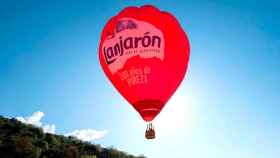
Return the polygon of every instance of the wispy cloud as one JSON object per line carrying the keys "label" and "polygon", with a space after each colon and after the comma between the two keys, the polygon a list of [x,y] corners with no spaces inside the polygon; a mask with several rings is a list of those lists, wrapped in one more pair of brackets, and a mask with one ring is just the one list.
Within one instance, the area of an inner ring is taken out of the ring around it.
{"label": "wispy cloud", "polygon": [[27,117],[24,117],[20,116],[16,117],[16,119],[22,122],[27,124],[31,124],[37,126],[37,127],[41,127],[45,133],[55,133],[55,125],[53,124],[48,124],[44,125],[41,121],[41,120],[44,116],[45,114],[43,112],[39,111],[32,113],[32,115]]}
{"label": "wispy cloud", "polygon": [[23,118],[25,117],[16,117],[16,119],[22,122],[27,124],[31,124],[37,126],[39,126],[39,128],[42,124],[41,120],[44,115],[44,113],[40,111],[36,111],[38,112],[35,112],[30,116]]}
{"label": "wispy cloud", "polygon": [[73,136],[81,140],[86,141],[91,141],[103,138],[108,132],[107,130],[97,131],[99,130],[89,129],[84,129],[80,130],[74,130],[73,132],[65,134],[67,135],[65,136]]}
{"label": "wispy cloud", "polygon": [[47,125],[45,125],[42,127],[44,132],[49,133],[53,133],[54,135],[55,131],[55,125],[53,124],[49,125],[48,123]]}
{"label": "wispy cloud", "polygon": [[[20,116],[16,117],[16,119],[22,122],[27,124],[31,124],[42,128],[45,133],[50,133],[54,134],[56,129],[56,126],[53,124],[45,124],[41,121],[42,119],[45,115],[43,112],[39,111],[35,112],[31,114],[33,115],[25,117]],[[107,130],[100,130],[90,129],[78,129],[80,130],[75,130],[64,135],[67,136],[72,136],[77,138],[83,141],[91,141],[103,138],[108,132]]]}

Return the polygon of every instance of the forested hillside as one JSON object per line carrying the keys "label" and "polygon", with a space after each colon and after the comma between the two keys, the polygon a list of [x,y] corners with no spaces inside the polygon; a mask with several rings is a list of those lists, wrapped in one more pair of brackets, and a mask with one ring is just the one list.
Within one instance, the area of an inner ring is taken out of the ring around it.
{"label": "forested hillside", "polygon": [[57,135],[45,133],[44,134],[43,130],[32,125],[22,123],[13,118],[14,119],[8,119],[0,116],[0,157],[3,158],[146,158],[143,156],[133,156],[121,151],[119,151],[113,148],[104,148],[99,145],[88,143],[90,142],[84,142],[73,137],[66,137],[61,135]]}

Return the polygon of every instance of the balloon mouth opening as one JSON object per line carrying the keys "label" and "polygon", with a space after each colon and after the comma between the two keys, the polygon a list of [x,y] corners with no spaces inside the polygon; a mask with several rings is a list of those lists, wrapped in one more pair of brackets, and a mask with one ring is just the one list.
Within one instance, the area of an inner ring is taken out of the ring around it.
{"label": "balloon mouth opening", "polygon": [[160,100],[152,100],[146,99],[148,100],[141,100],[133,104],[135,109],[137,110],[143,119],[144,120],[147,122],[150,122],[158,115],[162,108],[164,104],[165,103]]}
{"label": "balloon mouth opening", "polygon": [[149,122],[153,120],[157,115],[160,111],[159,109],[155,108],[151,108],[149,109],[144,109],[139,112],[142,118],[147,122]]}

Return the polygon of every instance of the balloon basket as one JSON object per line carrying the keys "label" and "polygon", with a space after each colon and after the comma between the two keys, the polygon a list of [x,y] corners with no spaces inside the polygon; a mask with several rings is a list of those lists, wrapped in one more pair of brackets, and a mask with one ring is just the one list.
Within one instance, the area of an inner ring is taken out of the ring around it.
{"label": "balloon basket", "polygon": [[147,126],[145,134],[146,139],[155,139],[155,131],[153,126],[152,123],[148,123],[150,124],[147,124]]}

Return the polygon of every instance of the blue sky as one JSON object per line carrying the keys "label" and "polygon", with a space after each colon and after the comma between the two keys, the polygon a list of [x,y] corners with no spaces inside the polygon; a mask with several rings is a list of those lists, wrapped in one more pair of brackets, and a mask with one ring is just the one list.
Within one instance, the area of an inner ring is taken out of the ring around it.
{"label": "blue sky", "polygon": [[[110,1],[104,0],[96,2],[91,0],[85,1],[12,1],[1,2],[0,9],[0,114],[8,117],[23,116],[28,116],[37,111],[42,111],[45,115],[42,122],[56,125],[56,133],[63,134],[79,129],[92,129],[109,131],[104,138],[94,141],[105,146],[112,146],[133,154],[142,154],[152,158],[186,157],[199,158],[246,158],[250,157],[259,158],[275,158],[280,156],[280,100],[280,40],[279,1],[217,1],[213,2],[209,1]],[[117,92],[103,73],[98,60],[98,48],[100,33],[107,20],[126,6],[134,5],[139,6],[143,4],[152,4],[175,15],[188,35],[191,43],[191,56],[188,74],[175,94],[155,121],[157,139],[153,141],[144,140],[144,132],[146,125],[134,110]]]}

